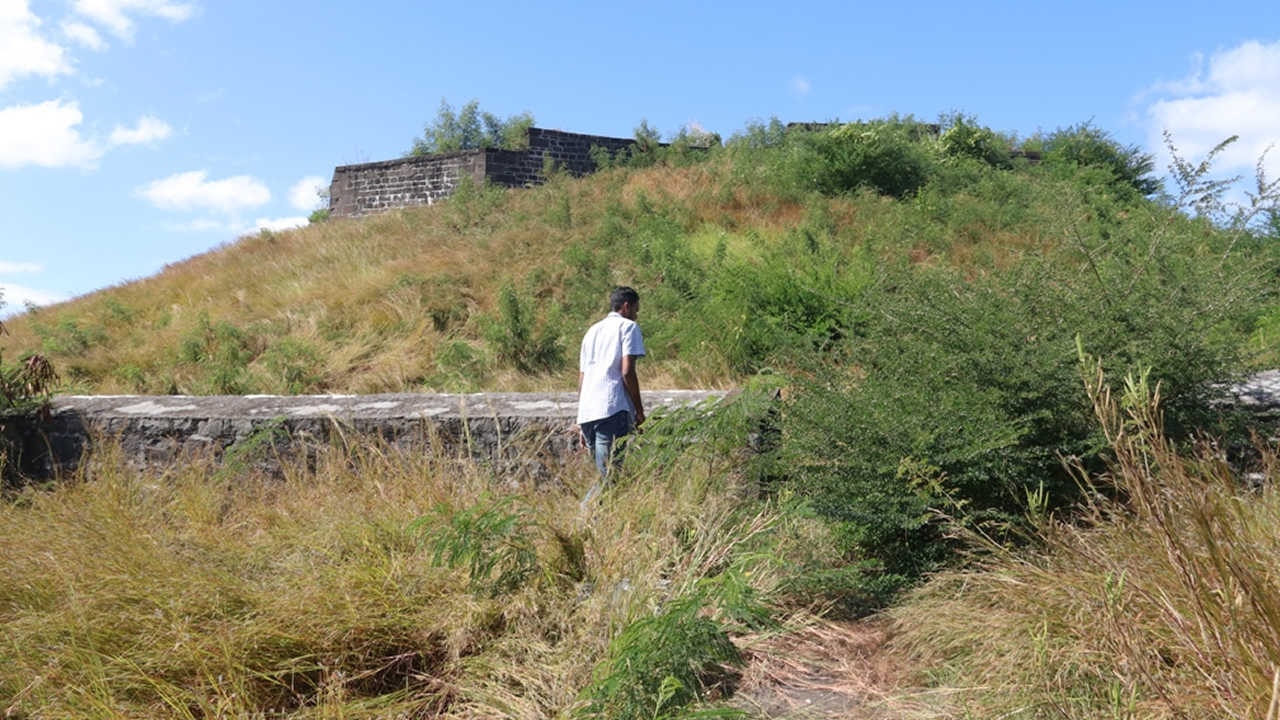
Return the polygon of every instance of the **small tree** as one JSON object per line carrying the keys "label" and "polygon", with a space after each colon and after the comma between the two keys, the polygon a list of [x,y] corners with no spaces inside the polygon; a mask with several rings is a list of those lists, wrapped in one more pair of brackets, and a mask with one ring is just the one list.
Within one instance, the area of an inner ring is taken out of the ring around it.
{"label": "small tree", "polygon": [[1009,145],[997,133],[987,127],[980,125],[975,117],[957,113],[943,120],[945,131],[940,134],[939,143],[944,158],[949,159],[963,157],[975,159],[997,168],[1007,168],[1011,166],[1011,158]]}
{"label": "small tree", "polygon": [[1039,144],[1043,153],[1043,163],[1048,166],[1064,166],[1076,168],[1093,167],[1109,172],[1113,179],[1113,186],[1120,188],[1131,188],[1144,196],[1151,196],[1161,191],[1161,181],[1154,175],[1155,165],[1154,156],[1144,152],[1136,145],[1126,146],[1115,140],[1109,133],[1087,122],[1057,130],[1042,139],[1029,143],[1028,150]]}
{"label": "small tree", "polygon": [[[27,356],[15,365],[6,365],[0,351],[0,479],[9,476],[16,449],[16,439],[13,435],[14,428],[11,420],[18,415],[31,415],[44,416],[49,413],[53,388],[57,381],[57,376],[52,366],[44,356],[36,354]],[[8,332],[0,322],[0,336]],[[3,296],[0,292],[0,308],[4,307]]]}
{"label": "small tree", "polygon": [[418,156],[476,148],[498,148],[516,150],[527,148],[527,131],[535,122],[534,116],[527,111],[502,119],[491,113],[480,109],[478,101],[473,99],[457,111],[442,97],[436,118],[425,125],[423,137],[414,140],[409,156]]}

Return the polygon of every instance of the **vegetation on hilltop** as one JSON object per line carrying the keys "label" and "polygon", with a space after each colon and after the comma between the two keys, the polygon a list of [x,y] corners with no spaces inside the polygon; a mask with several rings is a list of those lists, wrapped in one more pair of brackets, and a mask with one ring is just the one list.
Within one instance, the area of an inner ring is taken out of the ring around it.
{"label": "vegetation on hilltop", "polygon": [[415,138],[407,156],[417,156],[477,148],[526,149],[528,144],[527,131],[535,122],[534,116],[527,111],[504,119],[480,109],[478,101],[473,99],[457,110],[442,98],[436,117],[424,125],[424,135],[420,138]]}

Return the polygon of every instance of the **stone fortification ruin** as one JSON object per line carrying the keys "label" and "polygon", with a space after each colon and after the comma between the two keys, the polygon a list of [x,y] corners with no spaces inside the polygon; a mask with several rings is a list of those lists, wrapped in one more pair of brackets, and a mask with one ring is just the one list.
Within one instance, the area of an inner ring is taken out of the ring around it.
{"label": "stone fortification ruin", "polygon": [[464,177],[478,183],[489,182],[501,186],[522,187],[541,183],[544,168],[548,162],[574,175],[588,174],[597,169],[590,152],[597,147],[614,154],[635,144],[635,140],[564,132],[531,127],[527,136],[527,150],[481,148],[336,167],[329,191],[330,217],[357,217],[392,209],[432,204],[450,196]]}

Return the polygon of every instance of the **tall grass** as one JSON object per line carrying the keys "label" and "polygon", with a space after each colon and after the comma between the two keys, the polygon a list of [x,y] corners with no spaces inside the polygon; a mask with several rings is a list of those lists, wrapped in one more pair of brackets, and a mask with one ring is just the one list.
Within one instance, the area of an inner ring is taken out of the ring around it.
{"label": "tall grass", "polygon": [[1211,717],[1272,719],[1280,709],[1280,590],[1274,570],[1280,566],[1280,497],[1274,485],[1277,458],[1265,449],[1255,475],[1241,476],[1211,441],[1177,448],[1164,432],[1158,388],[1149,387],[1143,377],[1131,378],[1120,398],[1112,395],[1100,372],[1088,378],[1091,396],[1113,453],[1108,473],[1081,478],[1091,492],[1081,518],[1041,517],[1035,549],[1012,551],[984,542],[981,560],[971,568],[939,575],[893,612],[898,624],[897,645],[925,670],[920,680],[949,694],[941,714],[959,717],[1185,718]]}
{"label": "tall grass", "polygon": [[[717,655],[698,665],[698,639],[674,634],[660,648],[618,645],[640,623],[676,622],[669,609],[697,603],[699,623],[716,643],[732,643],[764,628],[736,611],[746,601],[771,624],[802,610],[787,601],[787,577],[821,558],[830,545],[818,523],[756,499],[740,474],[741,462],[721,452],[714,436],[689,445],[678,441],[685,425],[663,442],[660,421],[647,448],[638,443],[622,476],[597,508],[580,509],[579,498],[596,473],[585,457],[561,467],[544,484],[520,486],[492,467],[448,454],[436,445],[414,453],[359,443],[323,451],[311,466],[286,464],[282,477],[259,474],[250,462],[220,468],[195,462],[156,472],[131,471],[109,448],[86,474],[48,490],[28,489],[4,498],[0,511],[0,711],[12,717],[521,717],[567,717],[602,708],[649,717],[636,708],[657,703],[667,718],[731,693],[734,655]],[[650,697],[647,684],[620,694],[599,683],[632,660],[642,662],[657,651],[675,665],[652,665],[683,683],[680,696]]]}

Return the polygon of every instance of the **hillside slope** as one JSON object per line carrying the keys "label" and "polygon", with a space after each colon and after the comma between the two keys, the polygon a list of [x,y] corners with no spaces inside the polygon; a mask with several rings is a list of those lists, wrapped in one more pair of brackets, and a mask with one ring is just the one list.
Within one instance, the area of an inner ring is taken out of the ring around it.
{"label": "hillside slope", "polygon": [[[615,245],[631,243],[632,229],[655,203],[664,215],[680,212],[679,231],[689,230],[709,255],[718,238],[744,244],[743,236],[776,238],[800,212],[793,203],[761,210],[736,201],[710,202],[719,185],[709,167],[613,171],[582,180],[558,179],[534,190],[474,190],[444,205],[402,210],[362,219],[333,221],[286,232],[261,232],[169,266],[158,274],[19,316],[8,323],[10,356],[42,351],[53,358],[69,391],[104,393],[378,392],[571,389],[577,381],[563,348],[604,312],[604,299],[613,284],[634,284],[644,291],[663,281],[663,268],[626,255],[603,256]],[[658,344],[644,371],[653,387],[724,387],[741,379],[716,354],[697,356]],[[662,320],[673,310],[659,302],[646,302],[645,321]],[[527,331],[527,348],[510,344]]]}
{"label": "hillside slope", "polygon": [[[649,167],[618,167],[581,180],[555,175],[544,186],[521,190],[465,187],[446,204],[245,237],[145,278],[16,317],[9,324],[8,357],[41,351],[55,360],[67,391],[98,393],[274,393],[515,390],[560,390],[573,388],[573,348],[581,332],[605,310],[603,298],[614,284],[634,284],[645,299],[642,321],[651,352],[644,369],[649,387],[718,388],[737,384],[760,370],[790,367],[799,356],[840,337],[875,304],[862,300],[890,267],[962,267],[969,277],[1000,271],[1030,254],[1076,248],[1084,237],[1105,249],[1106,237],[1158,231],[1160,209],[1104,168],[1068,164],[1018,165],[969,136],[967,144],[913,136],[896,144],[823,130],[799,145],[775,126],[761,126],[708,153],[672,150]],[[857,143],[874,146],[857,156]]]}

